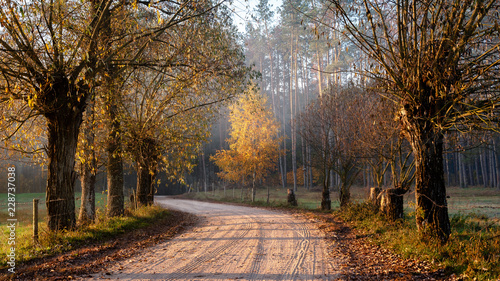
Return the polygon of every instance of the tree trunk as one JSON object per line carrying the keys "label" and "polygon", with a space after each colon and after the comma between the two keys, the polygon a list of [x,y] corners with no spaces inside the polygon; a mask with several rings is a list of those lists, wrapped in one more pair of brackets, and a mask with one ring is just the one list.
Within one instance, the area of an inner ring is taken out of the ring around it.
{"label": "tree trunk", "polygon": [[79,130],[83,116],[83,108],[76,107],[68,108],[65,103],[58,111],[45,114],[47,122],[48,141],[47,148],[47,155],[49,160],[48,167],[48,173],[46,193],[47,221],[49,230],[55,230],[72,229],[76,224],[74,187],[76,178],[76,172],[74,171],[75,159]]}
{"label": "tree trunk", "polygon": [[307,175],[308,177],[306,166],[306,161],[307,157],[306,150],[305,141],[303,136],[301,133],[301,141],[302,159],[302,169],[303,181],[303,185],[304,189],[308,190],[308,180]]}
{"label": "tree trunk", "polygon": [[[283,145],[283,169],[284,173],[282,174],[283,180],[283,187],[286,188],[287,186],[287,171],[288,173],[287,164],[287,147],[286,140],[287,142],[286,131],[286,102],[285,89],[286,85],[284,80],[283,91],[283,97],[282,102],[283,100],[282,113],[282,119]],[[284,79],[285,81],[285,77],[283,77]]]}
{"label": "tree trunk", "polygon": [[89,162],[82,164],[81,185],[82,186],[81,205],[78,220],[80,224],[86,224],[94,221],[95,217],[95,193],[96,173],[95,175],[96,164],[95,157],[92,152],[90,152],[91,158]]}
{"label": "tree trunk", "polygon": [[308,145],[307,150],[308,151],[307,156],[307,163],[308,163],[307,167],[309,176],[308,175],[309,183],[309,188],[312,188],[314,183],[314,181],[312,169],[311,149],[310,145]]}
{"label": "tree trunk", "polygon": [[137,166],[137,192],[136,190],[137,198],[137,205],[140,206],[153,204],[154,200],[154,195],[156,192],[154,184],[157,173],[158,163],[160,156],[156,141],[154,139],[147,137],[141,139],[138,135],[137,138],[140,144],[140,145],[136,160]]}
{"label": "tree trunk", "polygon": [[[280,71],[277,71],[276,74],[277,75],[276,80],[276,93],[278,96],[278,105],[276,109],[276,116],[280,116],[282,123],[281,129],[278,133],[279,136],[282,132],[283,140],[280,144],[280,153],[282,150],[282,156],[279,157],[280,170],[281,174],[281,178],[282,188],[285,189],[287,184],[286,173],[286,132],[285,108],[285,96],[284,92],[285,91],[281,91],[281,86]],[[277,68],[280,69],[280,57],[278,53],[277,58]],[[281,107],[282,109],[280,113],[280,101],[283,101],[283,105]],[[283,93],[283,96],[279,96],[281,92]]]}
{"label": "tree trunk", "polygon": [[84,151],[85,155],[84,156],[85,162],[81,164],[81,186],[82,190],[81,199],[81,205],[78,220],[80,224],[86,224],[94,221],[95,217],[95,193],[96,173],[97,169],[95,151],[93,148],[95,139],[93,123],[94,123],[94,105],[92,101],[87,110],[88,122],[84,129],[85,145]]}
{"label": "tree trunk", "polygon": [[251,198],[252,202],[255,202],[256,193],[255,184],[256,177],[255,173],[253,173],[252,184],[252,191]]}
{"label": "tree trunk", "polygon": [[[294,192],[298,191],[297,190],[297,175],[296,152],[296,140],[294,110],[294,86],[293,88],[294,80],[294,74],[296,78],[296,63],[294,67],[294,55],[293,40],[294,36],[292,32],[290,44],[291,46],[290,77],[290,90],[289,94],[290,102],[290,120],[291,134],[292,150],[291,148],[292,156],[292,160],[291,158],[292,163],[293,185]],[[295,83],[295,96],[297,89],[297,83]]]}
{"label": "tree trunk", "polygon": [[298,205],[297,202],[294,191],[292,190],[294,189],[287,189],[287,200],[288,204],[292,206],[296,206]]}
{"label": "tree trunk", "polygon": [[369,202],[370,201],[378,210],[380,207],[380,203],[379,196],[382,190],[380,187],[372,187],[374,188],[370,188]]}
{"label": "tree trunk", "polygon": [[[155,168],[150,168],[150,183],[149,190],[147,198],[148,202],[146,203],[149,205],[153,205],[154,203],[154,195],[155,195],[157,190],[156,187],[155,180],[158,173],[156,169]],[[152,172],[151,170],[152,169]]]}
{"label": "tree trunk", "polygon": [[383,198],[381,201],[381,207],[380,205],[381,210],[387,217],[391,221],[395,221],[404,217],[403,196],[406,192],[404,189],[398,188],[390,188],[386,190],[382,196]]}
{"label": "tree trunk", "polygon": [[204,191],[206,194],[207,190],[207,177],[206,168],[205,159],[204,148],[203,148],[200,155],[201,159],[202,167],[203,177],[203,181]]}
{"label": "tree trunk", "polygon": [[350,201],[350,192],[348,187],[344,180],[343,182],[342,180],[341,186],[339,190],[339,193],[340,207],[344,207],[347,206]]}
{"label": "tree trunk", "polygon": [[147,167],[144,167],[138,164],[137,167],[137,183],[136,200],[136,204],[139,206],[145,206],[149,204],[149,198],[148,198],[151,190],[152,182],[152,177]]}
{"label": "tree trunk", "polygon": [[448,154],[444,156],[445,166],[445,170],[447,178],[446,184],[449,186],[451,185],[451,175],[449,166],[450,164],[449,158],[449,154]]}
{"label": "tree trunk", "polygon": [[485,151],[482,147],[479,155],[481,168],[481,177],[483,186],[486,187],[488,186],[488,182],[487,175],[488,175],[486,163],[485,159],[486,159],[485,155]]}
{"label": "tree trunk", "polygon": [[478,185],[482,185],[484,186],[481,179],[482,177],[482,172],[480,168],[480,154],[478,154],[477,156],[476,154],[476,159],[474,164],[475,166],[475,174],[474,176],[475,180],[475,184]]}
{"label": "tree trunk", "polygon": [[325,169],[325,178],[323,184],[322,198],[321,205],[321,210],[331,210],[331,203],[329,185],[329,174],[330,174],[328,169]]}
{"label": "tree trunk", "polygon": [[[459,152],[459,159],[460,183],[460,187],[462,188],[467,188],[470,182],[468,178],[467,171],[467,169],[465,161],[465,156],[464,154]],[[463,142],[465,141],[463,140],[460,141],[461,146],[466,147],[467,147],[467,144]]]}
{"label": "tree trunk", "polygon": [[[285,187],[285,177],[286,177],[283,166],[281,154],[279,157],[278,155],[279,163],[279,167],[281,182],[283,190]],[[280,150],[281,152],[281,148],[280,146]],[[280,145],[281,147],[281,144]]]}
{"label": "tree trunk", "polygon": [[493,141],[493,149],[492,153],[494,166],[494,171],[493,169],[495,188],[496,188],[500,189],[500,166],[498,163],[497,149],[496,142],[496,138],[494,138]]}
{"label": "tree trunk", "polygon": [[123,215],[124,210],[123,171],[122,148],[120,134],[121,129],[120,122],[118,115],[118,107],[116,103],[116,97],[111,92],[107,103],[109,123],[109,132],[107,148],[107,186],[108,190],[107,199],[107,216],[110,217],[119,216]]}
{"label": "tree trunk", "polygon": [[489,154],[489,159],[490,159],[489,163],[490,169],[489,167],[490,175],[490,186],[495,187],[496,187],[496,182],[495,169],[496,171],[495,164],[495,159],[494,148],[493,146]]}
{"label": "tree trunk", "polygon": [[318,67],[317,73],[318,87],[319,94],[320,98],[321,98],[323,94],[322,87],[322,72],[321,59],[321,55],[318,47],[318,43],[316,41],[316,55]]}
{"label": "tree trunk", "polygon": [[444,180],[443,157],[443,134],[439,131],[435,131],[431,122],[420,121],[414,117],[411,121],[403,115],[403,120],[404,124],[407,129],[406,134],[413,151],[415,159],[416,201],[417,205],[416,216],[417,227],[420,233],[425,234],[430,232],[431,235],[437,237],[443,242],[447,241],[451,231],[446,198],[446,190]]}

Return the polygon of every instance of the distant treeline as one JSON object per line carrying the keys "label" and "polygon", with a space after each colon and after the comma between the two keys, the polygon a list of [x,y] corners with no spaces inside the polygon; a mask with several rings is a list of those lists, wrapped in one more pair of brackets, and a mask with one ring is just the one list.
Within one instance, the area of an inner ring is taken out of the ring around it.
{"label": "distant treeline", "polygon": [[[17,193],[43,193],[46,191],[47,179],[47,172],[46,167],[37,165],[32,165],[20,162],[12,162],[0,161],[2,167],[6,167],[9,165],[16,165],[16,181]],[[164,172],[162,172],[157,177],[159,180],[160,184],[157,184],[157,195],[173,195],[182,193],[186,191],[186,187],[176,182],[169,182]],[[132,189],[135,189],[137,184],[137,175],[135,171],[132,167],[126,167],[124,173],[124,189],[126,190],[126,194],[130,193]],[[106,175],[104,171],[102,171],[97,173],[96,180],[96,193],[106,192],[107,186]],[[7,171],[0,176],[0,193],[7,193]],[[81,183],[78,178],[75,183],[75,192],[81,192]]]}

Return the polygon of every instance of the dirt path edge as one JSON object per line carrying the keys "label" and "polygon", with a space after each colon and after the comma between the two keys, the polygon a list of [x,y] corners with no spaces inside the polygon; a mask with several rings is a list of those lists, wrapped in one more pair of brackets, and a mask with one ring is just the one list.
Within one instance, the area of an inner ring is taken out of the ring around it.
{"label": "dirt path edge", "polygon": [[102,243],[97,242],[93,244],[50,257],[39,259],[25,264],[18,268],[16,274],[0,277],[0,280],[73,280],[79,277],[86,277],[93,273],[102,272],[106,272],[106,268],[118,261],[131,257],[139,251],[143,249],[168,240],[183,232],[188,230],[199,222],[198,218],[194,215],[174,210],[169,210],[172,214],[158,222],[145,228],[131,231],[118,236],[111,240],[106,241]]}

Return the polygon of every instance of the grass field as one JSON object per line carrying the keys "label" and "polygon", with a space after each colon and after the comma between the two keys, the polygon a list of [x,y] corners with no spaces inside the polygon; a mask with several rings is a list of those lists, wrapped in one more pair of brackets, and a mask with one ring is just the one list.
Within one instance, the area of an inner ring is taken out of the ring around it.
{"label": "grass field", "polygon": [[[450,216],[461,214],[467,214],[484,215],[494,220],[500,221],[500,190],[491,188],[463,188],[451,187],[446,190],[449,197],[448,202],[449,212]],[[190,193],[189,197],[196,199],[209,199],[231,201],[237,201],[241,200],[242,189],[226,189],[225,194],[223,189],[221,188],[214,191]],[[311,209],[319,209],[321,200],[321,191],[317,189],[309,191],[299,186],[296,196],[300,208]],[[281,188],[270,188],[270,201],[279,204],[286,204],[287,191]],[[368,198],[369,192],[369,188],[355,187],[351,187],[351,198],[353,201],[362,202]],[[406,212],[410,212],[414,211],[415,193],[411,192],[405,195],[405,206]],[[262,202],[266,202],[267,198],[267,188],[257,189],[256,200]],[[339,207],[338,192],[331,192],[332,206],[334,209]],[[249,196],[248,189],[243,189],[243,197],[248,200]]]}
{"label": "grass field", "polygon": [[[46,216],[45,193],[16,193],[16,208],[15,212],[17,221],[16,234],[16,249],[26,249],[31,247],[33,231],[33,199],[39,199],[39,233],[40,237],[45,237],[48,235],[48,231],[46,221]],[[7,253],[11,246],[7,243],[10,232],[6,226],[7,224],[7,219],[9,219],[7,202],[8,196],[4,193],[0,193],[0,225],[1,229],[0,234],[0,239],[5,242],[0,243],[0,253]],[[106,205],[106,194],[98,193],[96,196],[96,207],[99,212],[104,212]],[[75,194],[76,201],[75,202],[77,212],[81,206],[80,194]],[[24,260],[29,259],[29,256],[19,257],[19,260]],[[18,254],[24,254],[26,250],[19,250]],[[0,265],[5,261],[1,260]]]}
{"label": "grass field", "polygon": [[[96,195],[96,221],[92,224],[80,226],[72,230],[66,230],[58,232],[54,232],[48,231],[46,220],[45,193],[27,193],[25,194],[16,194],[16,215],[17,223],[15,235],[16,263],[21,263],[36,258],[44,257],[63,252],[94,242],[100,242],[111,239],[122,233],[132,230],[146,227],[170,215],[170,212],[158,206],[151,206],[131,209],[128,203],[124,204],[126,208],[124,216],[109,218],[105,217],[106,199],[106,194],[100,193]],[[7,221],[10,217],[7,216],[7,194],[0,194],[0,227],[1,225],[0,238],[5,242],[0,243],[0,253],[9,253],[12,246],[8,244],[8,239],[11,231],[6,227]],[[32,217],[32,202],[34,198],[40,199],[39,208],[39,240],[35,242],[32,236],[33,232]],[[80,207],[80,194],[76,194],[75,198],[76,212]],[[4,269],[7,265],[7,259],[2,258],[0,261],[0,270]]]}
{"label": "grass field", "polygon": [[[32,217],[33,199],[39,199],[39,206],[38,204],[40,222],[44,221],[46,216],[45,193],[17,193],[15,199],[16,197],[16,217],[19,223],[24,224],[32,224]],[[6,193],[0,193],[0,223],[5,223],[9,217],[7,211],[7,201],[8,197]],[[96,193],[96,208],[101,209],[105,208],[106,204],[106,194],[100,193]],[[77,211],[80,207],[81,203],[80,197],[81,193],[76,193],[75,196],[76,200],[75,203]]]}

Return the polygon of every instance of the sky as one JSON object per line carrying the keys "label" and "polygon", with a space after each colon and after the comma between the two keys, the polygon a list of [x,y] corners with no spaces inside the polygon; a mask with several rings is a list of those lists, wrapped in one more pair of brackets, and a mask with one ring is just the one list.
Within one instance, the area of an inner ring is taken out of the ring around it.
{"label": "sky", "polygon": [[[233,0],[233,2],[230,6],[233,11],[233,19],[236,26],[237,26],[240,33],[245,33],[245,28],[246,22],[251,21],[251,16],[254,12],[255,8],[259,1],[260,0]],[[275,13],[275,18],[277,18],[277,14],[276,10],[281,6],[283,0],[269,0],[269,4],[272,5],[271,8]]]}

